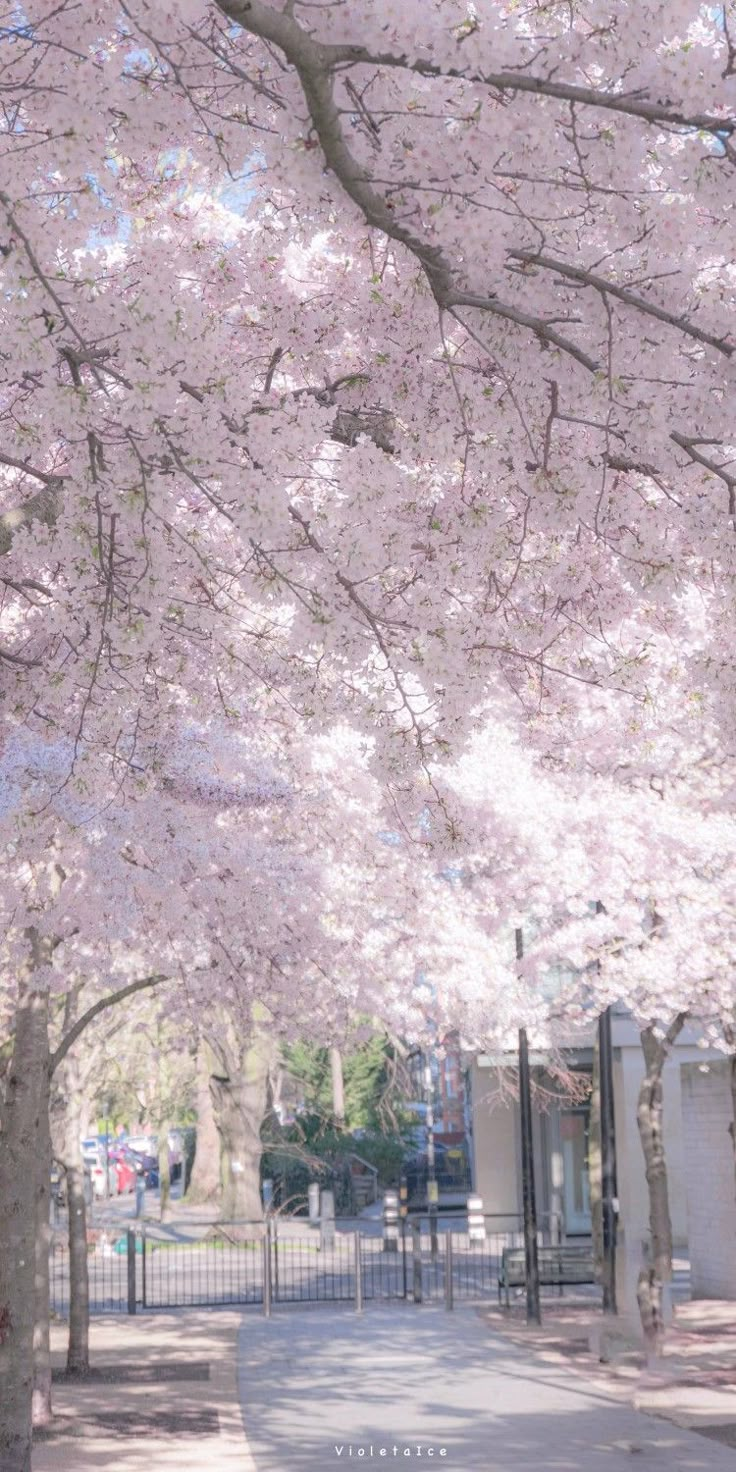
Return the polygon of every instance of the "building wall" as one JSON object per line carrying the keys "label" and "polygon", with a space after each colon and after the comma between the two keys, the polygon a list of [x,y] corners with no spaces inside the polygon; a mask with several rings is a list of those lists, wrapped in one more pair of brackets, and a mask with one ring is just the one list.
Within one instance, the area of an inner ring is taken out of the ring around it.
{"label": "building wall", "polygon": [[521,1210],[518,1176],[518,1110],[516,1106],[494,1102],[496,1083],[492,1070],[479,1068],[474,1060],[470,1067],[474,1190],[482,1197],[485,1213],[495,1215],[507,1214],[516,1218]]}
{"label": "building wall", "polygon": [[[644,1062],[636,1024],[627,1017],[613,1015],[615,1119],[619,1195],[622,1224],[629,1242],[645,1241],[648,1235],[648,1196],[643,1155],[637,1124],[638,1093],[644,1076]],[[521,1213],[518,1106],[490,1103],[496,1086],[494,1072],[473,1062],[470,1069],[474,1181],[487,1213]],[[680,1066],[720,1060],[723,1056],[698,1047],[696,1033],[685,1028],[663,1070],[664,1130],[674,1247],[684,1248],[688,1241],[687,1183],[689,1168],[684,1146]],[[550,1167],[555,1135],[549,1123],[541,1127],[535,1119],[535,1155],[538,1214],[554,1206]]]}
{"label": "building wall", "polygon": [[694,1297],[714,1297],[736,1299],[736,1196],[733,1149],[729,1128],[733,1121],[728,1060],[721,1060],[708,1064],[685,1063],[681,1072],[682,1124],[688,1211],[692,1293]]}
{"label": "building wall", "polygon": [[[643,1154],[637,1124],[637,1107],[639,1090],[644,1076],[644,1062],[640,1044],[632,1038],[617,1050],[614,1065],[615,1118],[619,1197],[622,1223],[630,1241],[645,1240],[648,1234],[648,1195]],[[683,1041],[676,1046],[663,1071],[664,1137],[673,1238],[676,1247],[685,1247],[688,1241],[687,1180],[688,1168],[684,1152],[680,1069],[681,1063],[694,1064],[712,1055],[698,1048],[691,1034],[683,1034]]]}

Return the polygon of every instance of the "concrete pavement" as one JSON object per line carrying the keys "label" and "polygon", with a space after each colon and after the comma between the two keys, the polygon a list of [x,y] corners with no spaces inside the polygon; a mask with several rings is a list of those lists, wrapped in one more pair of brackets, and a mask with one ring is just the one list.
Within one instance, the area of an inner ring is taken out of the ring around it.
{"label": "concrete pavement", "polygon": [[445,1467],[460,1472],[631,1472],[632,1460],[638,1472],[736,1472],[736,1450],[638,1411],[565,1367],[552,1367],[500,1336],[469,1307],[447,1314],[442,1308],[369,1305],[363,1315],[327,1306],[275,1312],[270,1322],[250,1315],[240,1330],[240,1392],[246,1436],[256,1472],[321,1472],[346,1465]]}
{"label": "concrete pavement", "polygon": [[182,1313],[128,1317],[118,1314],[93,1319],[91,1335],[93,1373],[88,1380],[69,1382],[63,1378],[66,1331],[64,1324],[52,1325],[52,1357],[56,1376],[53,1391],[55,1418],[50,1432],[34,1437],[32,1472],[169,1472],[255,1472],[243,1431],[237,1396],[237,1337],[242,1318],[240,1311],[199,1310]]}

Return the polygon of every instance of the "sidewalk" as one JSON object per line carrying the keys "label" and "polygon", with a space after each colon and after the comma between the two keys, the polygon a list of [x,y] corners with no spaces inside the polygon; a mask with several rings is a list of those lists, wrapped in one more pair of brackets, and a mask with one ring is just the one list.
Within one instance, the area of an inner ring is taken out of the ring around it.
{"label": "sidewalk", "polygon": [[636,1409],[609,1388],[571,1369],[566,1359],[553,1366],[494,1331],[475,1309],[372,1305],[361,1315],[328,1307],[274,1314],[273,1320],[247,1319],[240,1334],[240,1388],[245,1429],[257,1472],[327,1472],[344,1464],[421,1465],[439,1467],[458,1472],[630,1472],[632,1454],[637,1455],[641,1472],[736,1472],[736,1451]]}
{"label": "sidewalk", "polygon": [[[85,1382],[54,1381],[55,1421],[50,1433],[34,1438],[33,1472],[158,1472],[256,1472],[243,1432],[237,1393],[237,1334],[243,1316],[238,1312],[211,1310],[167,1315],[111,1316],[93,1319],[91,1340],[94,1374]],[[55,1372],[63,1369],[66,1343],[65,1325],[52,1325],[52,1348]]]}
{"label": "sidewalk", "polygon": [[647,1373],[642,1355],[624,1338],[616,1336],[616,1320],[612,1321],[609,1364],[601,1364],[594,1347],[603,1322],[600,1309],[559,1308],[549,1301],[543,1305],[543,1326],[527,1326],[521,1305],[507,1315],[494,1310],[481,1310],[486,1325],[521,1349],[536,1354],[544,1364],[572,1370],[592,1386],[646,1412],[664,1417],[680,1427],[704,1428],[707,1435],[736,1450],[736,1302],[695,1299],[677,1305],[673,1324],[667,1337],[660,1371]]}

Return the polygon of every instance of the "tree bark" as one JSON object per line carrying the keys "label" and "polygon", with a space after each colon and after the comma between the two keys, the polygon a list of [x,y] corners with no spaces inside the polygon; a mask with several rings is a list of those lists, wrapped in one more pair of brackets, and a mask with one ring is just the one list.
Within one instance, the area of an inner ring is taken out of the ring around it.
{"label": "tree bark", "polygon": [[0,1198],[3,1208],[0,1224],[0,1466],[3,1472],[30,1472],[31,1456],[35,1307],[35,1230],[40,1211],[39,1197],[44,1196],[48,1217],[50,1184],[48,1171],[43,1179],[44,1159],[39,1159],[39,1145],[43,1146],[44,1117],[48,1121],[49,1093],[49,1045],[46,995],[27,986],[22,991],[16,1016],[13,1047],[0,1119]]}
{"label": "tree bark", "polygon": [[260,1133],[267,1106],[269,1079],[275,1053],[275,1044],[267,1032],[256,1024],[248,1042],[237,1036],[234,1026],[230,1024],[223,1035],[211,1039],[214,1066],[210,1079],[214,1115],[221,1142],[221,1173],[222,1191],[220,1219],[226,1222],[263,1222],[263,1213],[260,1183],[260,1166],[262,1147]]}
{"label": "tree bark", "polygon": [[640,1033],[646,1071],[639,1093],[637,1119],[644,1157],[649,1199],[650,1253],[648,1262],[640,1275],[637,1294],[647,1355],[652,1360],[661,1355],[665,1329],[664,1291],[672,1276],[672,1237],[663,1131],[663,1069],[672,1047],[686,1020],[686,1013],[677,1016],[663,1038],[658,1038],[650,1025]]}
{"label": "tree bark", "polygon": [[87,1232],[87,1206],[84,1187],[85,1179],[79,1140],[83,1139],[88,1107],[80,1084],[78,1064],[74,1054],[69,1054],[57,1072],[58,1094],[54,1111],[55,1125],[55,1152],[57,1160],[64,1167],[67,1199],[70,1288],[69,1330],[66,1369],[69,1374],[83,1376],[89,1372],[89,1286]]}
{"label": "tree bark", "polygon": [[339,1049],[333,1046],[329,1049],[332,1085],[333,1116],[337,1125],[342,1128],[345,1123],[345,1102],[342,1057]]}
{"label": "tree bark", "polygon": [[201,1038],[197,1052],[197,1074],[196,1083],[197,1105],[197,1124],[195,1156],[186,1199],[194,1203],[211,1203],[219,1205],[221,1190],[220,1139],[214,1114],[210,1082],[210,1059],[206,1042]]}
{"label": "tree bark", "polygon": [[729,1060],[730,1068],[730,1083],[732,1106],[732,1121],[730,1127],[730,1131],[734,1156],[734,1183],[736,1189],[736,1054],[732,1054]]}
{"label": "tree bark", "polygon": [[35,1219],[35,1318],[33,1342],[33,1376],[32,1425],[34,1429],[48,1426],[52,1419],[50,1340],[50,1258],[51,1245],[50,1204],[50,1183],[52,1159],[50,1123],[49,1070],[46,1066],[46,1107],[39,1106],[37,1160],[38,1180]]}
{"label": "tree bark", "polygon": [[158,1164],[160,1199],[160,1221],[164,1223],[171,1221],[171,1179],[169,1145],[169,1122],[165,1120],[159,1120],[158,1129]]}

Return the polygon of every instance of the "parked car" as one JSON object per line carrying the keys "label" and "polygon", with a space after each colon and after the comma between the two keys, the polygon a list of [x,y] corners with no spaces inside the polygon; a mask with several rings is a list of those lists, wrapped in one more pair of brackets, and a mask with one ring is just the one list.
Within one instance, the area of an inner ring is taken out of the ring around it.
{"label": "parked car", "polygon": [[98,1199],[118,1195],[118,1179],[116,1167],[113,1162],[106,1166],[104,1158],[89,1166],[89,1173],[94,1197]]}
{"label": "parked car", "polygon": [[136,1167],[139,1173],[143,1175],[146,1186],[154,1189],[158,1188],[159,1182],[158,1156],[136,1150],[131,1152],[136,1158]]}
{"label": "parked car", "polygon": [[143,1134],[129,1136],[125,1143],[129,1149],[139,1155],[146,1155],[155,1156],[157,1149],[157,1137],[153,1135],[143,1133]]}
{"label": "parked car", "polygon": [[[154,1135],[130,1136],[127,1142],[128,1147],[138,1155],[153,1160],[158,1176],[158,1150],[159,1146],[158,1137]],[[169,1133],[169,1165],[172,1182],[181,1177],[184,1156],[182,1131],[174,1130]],[[154,1184],[158,1185],[158,1178]]]}
{"label": "parked car", "polygon": [[115,1172],[116,1186],[116,1194],[126,1194],[134,1191],[138,1172],[135,1160],[131,1152],[122,1147],[117,1147],[109,1150],[109,1158],[111,1169]]}

